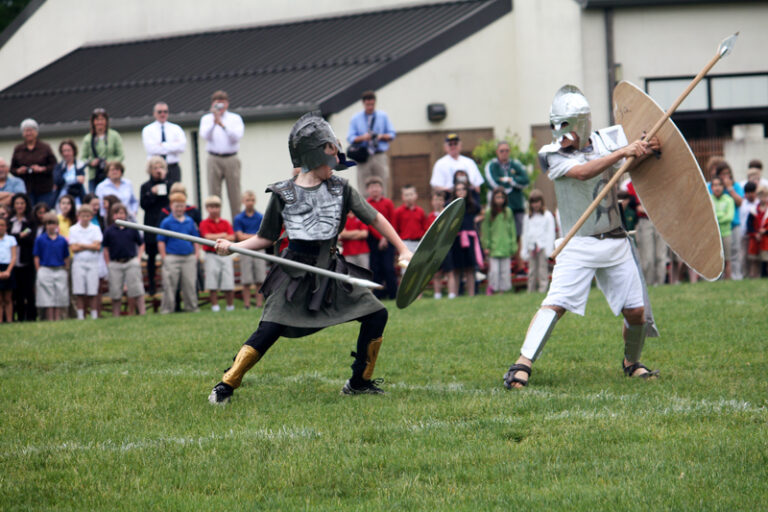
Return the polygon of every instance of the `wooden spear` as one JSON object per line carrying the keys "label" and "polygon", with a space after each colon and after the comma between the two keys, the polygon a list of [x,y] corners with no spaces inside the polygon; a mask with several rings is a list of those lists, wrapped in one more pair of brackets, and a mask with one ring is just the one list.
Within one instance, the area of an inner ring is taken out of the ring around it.
{"label": "wooden spear", "polygon": [[[230,251],[235,253],[268,261],[281,265],[298,269],[317,274],[341,281],[352,285],[365,287],[372,289],[380,289],[384,287],[378,283],[368,280],[334,272],[329,270],[275,256],[246,249],[234,246],[230,246]],[[158,228],[121,220],[116,220],[115,223],[125,227],[180,239],[212,247],[216,245],[215,241],[203,238]]]}
{"label": "wooden spear", "polygon": [[[734,45],[739,33],[737,32],[721,42],[715,55],[696,76],[682,93],[653,127],[643,138],[649,141],[658,131],[701,80],[719,60],[729,54]],[[586,221],[622,176],[635,161],[635,156],[630,156],[602,189],[587,209],[578,220],[552,254],[551,257],[555,259]]]}

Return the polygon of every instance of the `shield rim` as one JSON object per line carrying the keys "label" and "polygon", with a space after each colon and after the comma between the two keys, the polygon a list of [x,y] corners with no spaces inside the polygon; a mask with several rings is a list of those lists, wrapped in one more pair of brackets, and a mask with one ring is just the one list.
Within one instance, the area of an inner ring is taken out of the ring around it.
{"label": "shield rim", "polygon": [[424,235],[411,260],[404,272],[397,290],[396,304],[399,309],[404,309],[415,301],[427,285],[427,281],[415,291],[406,294],[405,290],[409,282],[413,281],[417,283],[424,280],[424,276],[429,274],[430,279],[437,271],[450,250],[452,244],[445,245],[443,253],[431,252],[431,256],[423,262],[419,261],[423,258],[420,254],[422,247],[436,246],[438,241],[447,236],[451,239],[455,239],[460,227],[460,223],[457,224],[456,229],[438,233],[437,226],[463,217],[466,209],[465,199],[461,198],[456,198],[441,212]]}

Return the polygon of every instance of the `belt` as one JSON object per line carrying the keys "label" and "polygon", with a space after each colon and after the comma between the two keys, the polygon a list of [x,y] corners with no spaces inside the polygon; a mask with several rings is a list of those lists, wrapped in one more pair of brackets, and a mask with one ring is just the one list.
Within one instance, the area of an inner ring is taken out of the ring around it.
{"label": "belt", "polygon": [[[294,252],[304,254],[315,256],[320,255],[320,249],[326,241],[313,241],[291,240],[289,242],[288,249]],[[330,254],[333,255],[336,253],[336,247],[331,243]]]}
{"label": "belt", "polygon": [[116,258],[112,260],[119,263],[126,263],[132,260],[134,258],[130,257],[132,258]]}
{"label": "belt", "polygon": [[236,152],[230,153],[220,153],[210,152],[209,150],[209,154],[214,156],[221,157],[231,157],[237,155],[237,153]]}
{"label": "belt", "polygon": [[610,239],[618,239],[627,238],[628,234],[623,228],[616,228],[616,229],[603,233],[590,235],[590,236],[599,240]]}

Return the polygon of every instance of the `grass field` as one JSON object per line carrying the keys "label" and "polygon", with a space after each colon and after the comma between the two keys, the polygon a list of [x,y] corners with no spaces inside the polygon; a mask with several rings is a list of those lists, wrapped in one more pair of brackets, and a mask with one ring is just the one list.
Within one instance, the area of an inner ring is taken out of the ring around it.
{"label": "grass field", "polygon": [[339,391],[348,375],[357,324],[333,327],[304,340],[281,340],[249,374],[227,407],[211,407],[205,399],[236,351],[257,324],[259,312],[209,313],[0,326],[0,465],[0,510],[523,510],[768,510],[768,283],[751,281],[654,288],[650,293],[662,337],[648,340],[643,361],[662,372],[657,382],[626,379],[621,371],[621,321],[611,315],[600,293],[593,289],[586,318],[568,315],[559,323],[525,391],[505,391],[500,384],[505,369],[516,357],[525,329],[542,296],[521,294],[436,301],[422,299],[403,312],[390,305],[390,319],[375,376],[386,378],[387,396],[339,396]]}

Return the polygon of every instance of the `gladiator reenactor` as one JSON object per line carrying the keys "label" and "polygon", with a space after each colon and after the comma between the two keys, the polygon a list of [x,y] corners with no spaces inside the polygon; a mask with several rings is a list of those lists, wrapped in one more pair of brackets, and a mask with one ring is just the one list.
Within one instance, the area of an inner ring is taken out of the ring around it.
{"label": "gladiator reenactor", "polygon": [[[402,265],[407,264],[412,255],[386,219],[368,204],[346,180],[333,174],[333,170],[347,169],[347,163],[336,136],[327,122],[316,115],[306,114],[294,124],[289,137],[289,150],[294,168],[301,167],[301,172],[292,179],[270,185],[266,190],[272,193],[258,235],[236,244],[223,240],[216,241],[216,251],[222,255],[231,254],[230,245],[252,250],[266,249],[278,241],[283,225],[290,245],[282,252],[281,257],[340,273],[370,279],[370,271],[347,262],[336,250],[338,235],[342,230],[350,210],[362,221],[378,230],[397,249]],[[257,329],[239,350],[233,363],[210,393],[209,400],[214,405],[227,403],[245,375],[280,337],[295,338],[306,336],[327,327],[354,320],[361,323],[352,366],[352,376],[341,389],[342,394],[381,394],[380,379],[374,379],[373,375],[388,315],[387,310],[374,296],[369,289],[281,265],[273,265],[261,290],[266,299],[262,316]]]}
{"label": "gladiator reenactor", "polygon": [[[583,316],[592,280],[596,278],[598,286],[606,298],[613,313],[623,315],[624,356],[622,366],[625,374],[630,377],[652,378],[658,374],[642,364],[640,360],[646,336],[658,336],[650,309],[642,276],[637,263],[632,243],[624,229],[615,188],[607,194],[556,260],[549,292],[530,324],[517,361],[503,377],[506,388],[520,388],[527,385],[533,363],[540,355],[557,322],[567,310]],[[579,89],[570,84],[558,89],[550,110],[550,119],[554,142],[540,149],[539,156],[542,169],[553,182],[563,230],[569,231],[626,158],[634,157],[637,164],[662,146],[655,136],[648,141],[637,140],[629,144],[620,124],[592,132],[590,106]]]}

